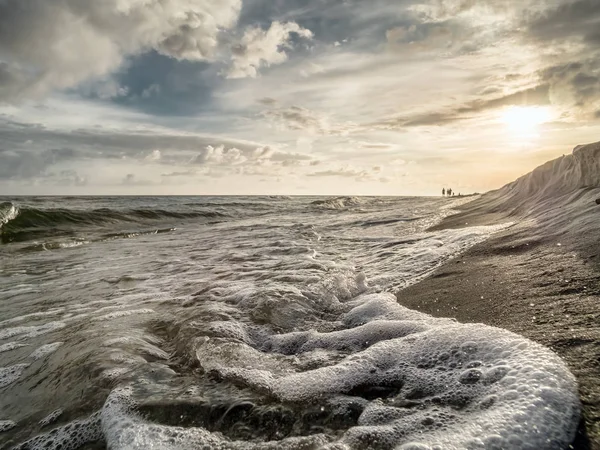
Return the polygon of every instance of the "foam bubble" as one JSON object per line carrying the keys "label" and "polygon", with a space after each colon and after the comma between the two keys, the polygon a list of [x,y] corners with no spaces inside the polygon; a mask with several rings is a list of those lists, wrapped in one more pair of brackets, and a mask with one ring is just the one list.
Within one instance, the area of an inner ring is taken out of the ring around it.
{"label": "foam bubble", "polygon": [[[213,368],[235,383],[243,383],[261,392],[268,392],[284,403],[307,404],[338,396],[357,396],[369,399],[379,399],[370,403],[359,419],[359,425],[348,430],[339,442],[351,448],[362,448],[368,443],[376,448],[471,448],[478,439],[487,448],[510,448],[509,440],[527,442],[534,448],[564,448],[572,442],[577,425],[579,406],[575,380],[561,360],[549,350],[509,332],[481,325],[463,324],[433,318],[404,308],[391,302],[389,296],[375,294],[361,297],[362,305],[357,305],[344,316],[344,322],[356,328],[322,335],[314,332],[284,335],[274,338],[287,353],[293,352],[298,355],[313,348],[327,348],[337,350],[353,350],[352,354],[336,364],[291,374],[276,374],[265,366]],[[374,340],[374,335],[386,338],[369,346],[365,343]],[[528,427],[520,426],[525,419]],[[393,322],[390,318],[404,319]]]}
{"label": "foam bubble", "polygon": [[25,326],[9,328],[0,331],[0,339],[8,339],[13,337],[18,336],[22,338],[27,338],[34,337],[52,332],[66,327],[66,324],[62,322],[50,322],[44,325],[34,326]]}
{"label": "foam bubble", "polygon": [[57,421],[59,417],[63,414],[63,410],[62,409],[58,409],[54,411],[53,411],[39,422],[40,426],[44,427],[49,425]]}
{"label": "foam bubble", "polygon": [[203,428],[197,427],[187,428],[157,425],[146,421],[136,414],[136,404],[132,397],[132,388],[118,388],[111,393],[101,412],[101,424],[107,447],[113,450],[141,450],[150,448],[171,450],[191,450],[199,448],[209,448],[219,450],[277,450],[299,450],[313,448],[319,448],[331,440],[323,435],[318,435],[299,438],[290,438],[277,442],[258,443],[230,441],[218,433],[212,433]]}
{"label": "foam bubble", "polygon": [[7,420],[0,420],[0,433],[2,433],[10,430],[16,427],[17,424],[13,421]]}
{"label": "foam bubble", "polygon": [[27,344],[23,344],[16,342],[8,342],[8,343],[1,345],[0,346],[0,353],[2,353],[14,350],[20,348],[28,346]]}
{"label": "foam bubble", "polygon": [[113,312],[102,316],[97,317],[92,320],[96,321],[105,321],[134,315],[153,314],[156,312],[154,310],[147,308],[143,308],[145,309],[130,310]]}
{"label": "foam bubble", "polygon": [[80,448],[87,444],[103,440],[102,430],[100,424],[100,414],[96,413],[88,418],[81,420],[76,420],[64,426],[54,429],[47,433],[35,437],[13,448],[13,450],[36,450],[40,449],[49,450],[75,450]]}
{"label": "foam bubble", "polygon": [[30,356],[31,359],[37,360],[41,359],[53,353],[60,347],[63,345],[63,342],[57,342],[45,345],[44,345],[35,350]]}
{"label": "foam bubble", "polygon": [[0,388],[5,387],[13,383],[18,380],[21,376],[23,372],[29,365],[27,364],[19,364],[11,366],[0,368]]}

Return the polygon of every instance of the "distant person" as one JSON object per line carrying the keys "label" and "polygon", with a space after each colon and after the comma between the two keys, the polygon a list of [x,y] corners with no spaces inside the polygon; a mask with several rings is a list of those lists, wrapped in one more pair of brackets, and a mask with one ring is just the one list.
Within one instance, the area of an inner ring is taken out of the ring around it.
{"label": "distant person", "polygon": [[442,196],[446,196],[446,191],[444,187],[442,190]]}
{"label": "distant person", "polygon": [[447,195],[450,196],[452,196],[452,190],[450,187],[447,191]]}

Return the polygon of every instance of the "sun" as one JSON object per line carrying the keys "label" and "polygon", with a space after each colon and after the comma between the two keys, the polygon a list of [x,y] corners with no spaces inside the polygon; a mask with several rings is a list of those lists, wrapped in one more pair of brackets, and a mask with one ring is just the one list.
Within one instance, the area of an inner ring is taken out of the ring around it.
{"label": "sun", "polygon": [[517,134],[529,135],[530,134],[537,134],[539,126],[551,120],[552,116],[550,108],[546,107],[529,107],[514,106],[504,109],[501,113],[500,120],[507,125],[510,130]]}

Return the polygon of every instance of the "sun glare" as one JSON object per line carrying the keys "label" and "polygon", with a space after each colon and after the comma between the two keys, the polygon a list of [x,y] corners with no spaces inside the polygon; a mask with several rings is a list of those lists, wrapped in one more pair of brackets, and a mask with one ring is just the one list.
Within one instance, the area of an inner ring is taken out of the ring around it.
{"label": "sun glare", "polygon": [[546,107],[519,107],[513,106],[502,111],[501,116],[501,121],[509,127],[514,132],[520,134],[537,134],[539,126],[551,120],[552,117],[550,109]]}

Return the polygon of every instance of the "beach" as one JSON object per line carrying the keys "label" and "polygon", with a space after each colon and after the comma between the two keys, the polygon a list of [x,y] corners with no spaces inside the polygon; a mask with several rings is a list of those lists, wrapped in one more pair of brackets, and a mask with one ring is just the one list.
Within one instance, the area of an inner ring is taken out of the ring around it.
{"label": "beach", "polygon": [[[533,199],[507,199],[506,194],[511,188],[492,193],[460,208],[460,212],[436,225],[433,229],[456,228],[513,221],[516,225],[493,236],[486,242],[475,246],[437,270],[425,280],[398,292],[397,299],[404,306],[438,317],[451,317],[466,323],[483,323],[518,333],[553,350],[565,361],[577,379],[583,408],[583,422],[574,448],[600,449],[600,245],[591,223],[600,218],[600,208],[594,200],[600,197],[600,190],[592,185],[565,189],[550,177],[539,189],[540,195]],[[558,172],[557,178],[566,174]],[[551,194],[542,194],[547,189]]]}

